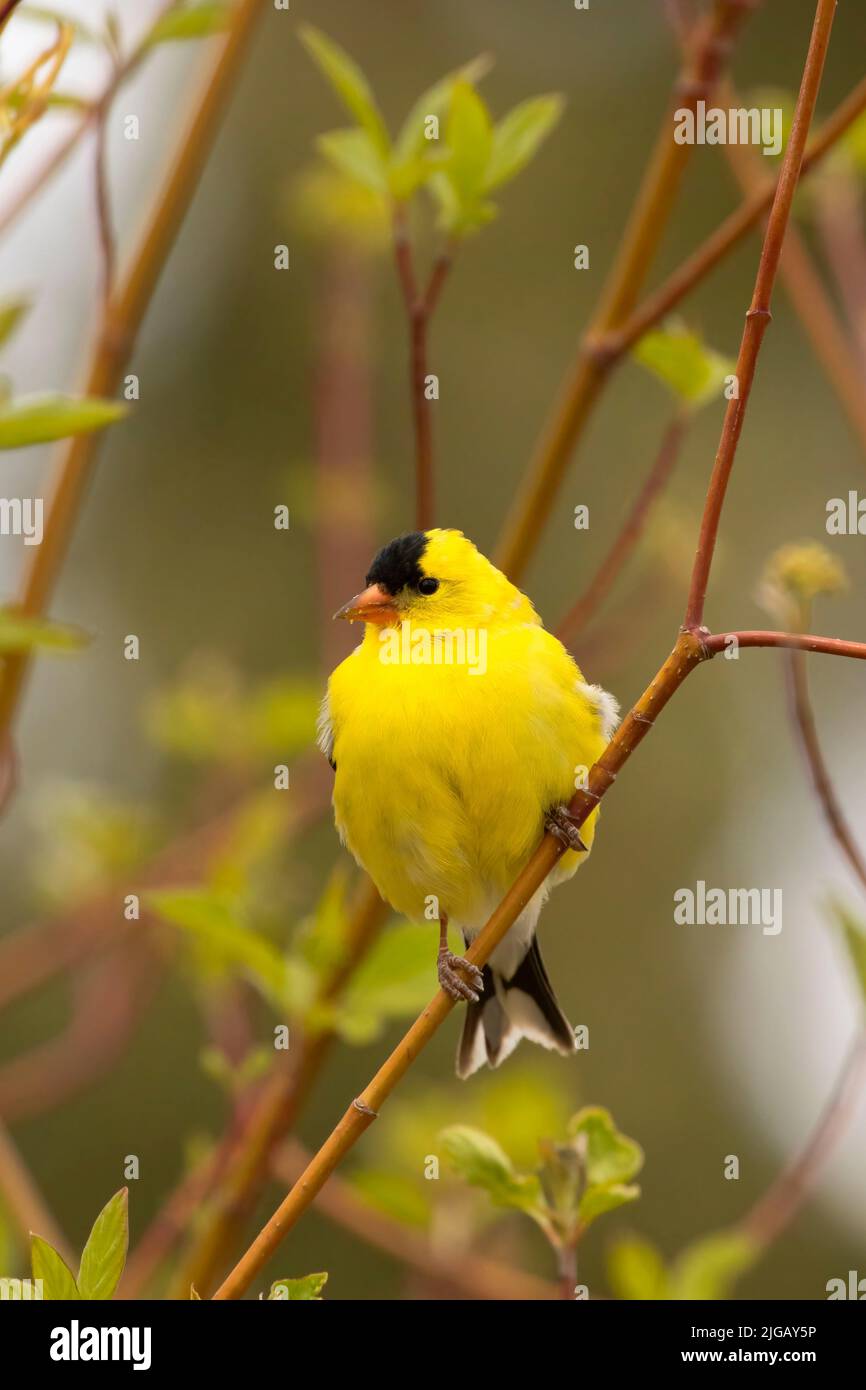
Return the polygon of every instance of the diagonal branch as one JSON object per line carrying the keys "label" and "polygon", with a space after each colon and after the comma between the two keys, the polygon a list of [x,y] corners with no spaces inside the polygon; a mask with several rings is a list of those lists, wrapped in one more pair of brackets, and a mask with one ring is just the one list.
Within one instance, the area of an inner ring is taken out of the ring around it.
{"label": "diagonal branch", "polygon": [[[508,523],[498,551],[498,563],[514,579],[520,575],[540,537],[572,453],[611,373],[641,338],[668,315],[766,215],[772,206],[776,184],[747,198],[692,255],[634,310],[621,326],[595,337],[591,330],[587,334],[561,396],[556,415],[536,453],[524,493],[533,512],[533,522],[521,525],[514,519]],[[866,78],[862,79],[822,126],[804,157],[801,177],[822,161],[866,108]]]}
{"label": "diagonal branch", "polygon": [[665,431],[661,445],[648,475],[622,527],[587,587],[556,628],[556,635],[567,646],[582,632],[610,592],[643,534],[653,505],[665,488],[678,459],[689,421],[685,412],[677,412]]}
{"label": "diagonal branch", "polygon": [[[206,79],[175,149],[166,182],[159,192],[137,250],[124,277],[104,309],[91,356],[84,389],[86,395],[111,396],[116,389],[157,282],[193,196],[257,20],[264,6],[263,0],[238,0],[224,41],[214,63],[209,62]],[[97,453],[98,435],[90,434],[73,437],[62,448],[48,499],[43,542],[32,554],[16,609],[29,618],[43,613],[60,573]],[[31,661],[29,652],[8,657],[0,682],[0,741],[12,724]]]}
{"label": "diagonal branch", "polygon": [[[809,129],[813,115],[828,45],[834,6],[830,6],[828,22],[822,28],[817,25],[794,117],[787,154],[780,175],[766,231],[751,304],[747,315],[736,366],[738,393],[728,401],[720,444],[705,504],[685,621],[686,628],[697,629],[702,625],[706,593],[721,516],[763,338],[771,319],[770,302],[794,195],[798,182]],[[815,82],[809,82],[810,70],[815,74]]]}
{"label": "diagonal branch", "polygon": [[762,1248],[769,1246],[793,1220],[808,1199],[837,1141],[854,1112],[866,1077],[866,1031],[861,1030],[854,1039],[830,1096],[802,1151],[782,1173],[739,1223],[739,1230]]}
{"label": "diagonal branch", "polygon": [[806,659],[803,650],[792,649],[786,652],[785,664],[792,714],[817,797],[834,839],[855,876],[866,891],[866,860],[850,828],[834,785],[822,750],[810,697]]}
{"label": "diagonal branch", "polygon": [[697,110],[698,103],[710,97],[746,16],[760,0],[717,0],[699,23],[661,123],[653,151],[600,302],[538,446],[526,480],[513,505],[497,555],[497,563],[517,583],[548,516],[572,450],[607,375],[609,363],[595,351],[594,342],[619,329],[633,311],[677,196],[693,147],[674,140],[674,112],[679,109]]}
{"label": "diagonal branch", "polygon": [[[820,85],[837,0],[818,0],[792,131],[769,222],[740,354],[740,398],[736,420],[726,414],[722,439],[707,498],[702,536],[709,520],[714,540],[764,331],[755,336],[754,323],[766,325],[765,320],[811,118]],[[453,1008],[453,1001],[440,990],[358,1098],[352,1104],[281,1204],[217,1292],[214,1299],[230,1300],[241,1296],[313,1200],[336,1167],[378,1115],[378,1111]],[[672,652],[590,771],[587,788],[577,791],[568,808],[578,828],[590,816],[664,708],[694,668],[710,657],[703,630],[684,627]],[[467,952],[467,958],[476,965],[484,964],[565,851],[565,846],[548,833]],[[712,545],[698,550],[691,594],[701,588],[701,577],[712,562]]]}

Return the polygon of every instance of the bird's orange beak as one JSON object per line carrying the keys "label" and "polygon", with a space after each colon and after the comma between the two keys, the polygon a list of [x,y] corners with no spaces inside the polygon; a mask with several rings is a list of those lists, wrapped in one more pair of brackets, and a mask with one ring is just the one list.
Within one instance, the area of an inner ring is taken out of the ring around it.
{"label": "bird's orange beak", "polygon": [[334,614],[334,619],[345,619],[349,621],[362,621],[380,626],[386,626],[399,622],[399,617],[391,595],[379,584],[374,584],[359,593]]}

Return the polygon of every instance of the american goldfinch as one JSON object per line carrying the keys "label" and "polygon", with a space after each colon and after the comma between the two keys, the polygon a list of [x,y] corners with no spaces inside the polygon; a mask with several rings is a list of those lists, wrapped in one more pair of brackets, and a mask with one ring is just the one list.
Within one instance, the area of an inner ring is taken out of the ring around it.
{"label": "american goldfinch", "polygon": [[[436,529],[399,536],[376,554],[363,589],[334,616],[366,624],[363,641],[332,673],[320,720],[320,744],[335,770],[333,801],[338,833],[386,901],[411,920],[439,920],[438,977],[444,991],[468,1004],[457,1060],[458,1076],[467,1077],[484,1063],[497,1066],[524,1037],[565,1054],[575,1051],[575,1035],[554,996],[535,938],[537,919],[550,887],[571,877],[592,846],[597,810],[577,831],[565,811],[579,778],[598,758],[617,722],[617,702],[598,686],[588,685],[570,654],[543,626],[531,602],[457,530]],[[447,924],[458,927],[467,946],[482,927],[548,828],[570,846],[481,971],[448,949]]]}

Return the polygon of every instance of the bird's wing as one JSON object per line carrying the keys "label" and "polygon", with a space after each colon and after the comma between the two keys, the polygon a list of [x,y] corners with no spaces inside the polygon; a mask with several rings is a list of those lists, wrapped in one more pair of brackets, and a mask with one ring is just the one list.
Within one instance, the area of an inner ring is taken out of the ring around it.
{"label": "bird's wing", "polygon": [[336,765],[333,754],[334,744],[334,731],[331,717],[329,696],[327,692],[321,704],[317,722],[317,744],[324,754],[332,768],[336,771]]}

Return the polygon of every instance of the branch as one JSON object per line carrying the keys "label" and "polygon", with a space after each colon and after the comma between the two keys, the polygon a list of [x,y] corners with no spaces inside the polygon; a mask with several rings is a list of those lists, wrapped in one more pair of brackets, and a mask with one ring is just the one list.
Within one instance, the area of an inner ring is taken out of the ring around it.
{"label": "branch", "polygon": [[[866,399],[862,371],[852,351],[852,345],[840,321],[820,275],[813,264],[806,241],[795,224],[791,223],[788,228],[780,265],[780,274],[788,295],[831,387],[835,392],[862,447],[866,453]],[[768,183],[761,158],[750,146],[730,143],[723,147],[728,163],[745,196],[767,193]],[[719,101],[726,108],[735,108],[741,105],[731,81],[722,81],[719,90]],[[821,180],[815,192],[820,193]]]}
{"label": "branch", "polygon": [[[520,505],[533,505],[534,519],[531,526],[518,526],[518,520],[508,523],[497,553],[499,565],[514,579],[520,574],[539,539],[570,458],[611,373],[641,338],[674,310],[680,302],[756,227],[772,206],[776,184],[746,199],[693,254],[617,328],[594,338],[591,330],[585,336],[573,368],[566,381],[555,416],[536,452],[525,491],[528,500]],[[821,128],[804,157],[801,176],[816,168],[866,108],[866,78],[862,79]],[[864,414],[862,394],[857,398],[856,413]]]}
{"label": "branch", "polygon": [[[647,297],[621,329],[597,340],[591,349],[610,367],[622,358],[648,331],[669,314],[694,287],[707,276],[746,235],[755,228],[771,209],[778,186],[777,182],[746,199],[657,290]],[[805,153],[801,169],[801,179],[813,170],[830,152],[866,108],[866,77],[864,77],[822,126]]]}
{"label": "branch", "polygon": [[866,1031],[861,1031],[854,1040],[830,1097],[817,1123],[801,1153],[781,1174],[738,1225],[741,1232],[762,1247],[770,1245],[797,1215],[810,1196],[817,1180],[837,1141],[855,1110],[862,1086],[866,1080]]}
{"label": "branch", "polygon": [[395,214],[393,239],[395,260],[410,332],[410,387],[416,450],[416,526],[418,530],[428,530],[434,523],[434,475],[431,402],[426,395],[426,379],[428,375],[428,347],[429,325],[452,261],[453,247],[449,246],[435,261],[426,290],[422,293],[418,285],[405,211],[400,207]]}
{"label": "branch", "polygon": [[107,1073],[127,1044],[153,996],[162,974],[161,963],[143,943],[128,944],[124,955],[119,949],[87,971],[75,985],[72,1019],[60,1034],[0,1066],[0,1112],[6,1119],[23,1120],[49,1111]]}
{"label": "branch", "polygon": [[[359,1097],[355,1099],[294,1186],[213,1297],[219,1301],[240,1298],[315,1197],[338,1164],[375,1119],[381,1107],[453,1008],[453,1001],[440,989]],[[711,655],[698,632],[684,627],[671,654],[626,718],[589,774],[587,788],[576,791],[568,810],[578,828],[590,816],[676,691],[695,667]],[[766,236],[753,300],[769,298],[811,114],[815,104],[837,0],[818,0],[792,131]],[[566,847],[548,832],[467,952],[468,960],[483,966],[564,852]],[[705,517],[721,507],[716,473],[706,503]],[[730,470],[740,429],[736,429],[729,458],[719,449]],[[701,570],[703,553],[699,550],[695,568]],[[740,413],[739,425],[749,397],[747,391]],[[727,414],[722,444],[729,431]],[[745,338],[750,338],[748,315]]]}
{"label": "branch", "polygon": [[[296,1062],[291,1066],[273,1070],[242,1134],[232,1147],[227,1173],[215,1198],[208,1222],[196,1233],[191,1250],[173,1280],[174,1296],[188,1298],[191,1284],[205,1298],[231,1250],[234,1239],[257,1199],[266,1180],[273,1148],[293,1127],[335,1039],[333,1029],[323,1028],[301,1040]],[[323,985],[318,1002],[325,1004],[336,999],[383,926],[388,910],[370,881],[365,879],[357,905],[347,929],[346,951]]]}
{"label": "branch", "polygon": [[709,654],[714,655],[733,646],[787,648],[838,656],[861,660],[866,659],[866,644],[847,640],[806,634],[797,634],[784,631],[748,630],[704,635],[703,642]]}
{"label": "branch", "polygon": [[0,33],[8,21],[11,17],[13,12],[21,2],[21,0],[4,0],[0,6]]}
{"label": "branch", "polygon": [[833,836],[852,871],[866,891],[866,861],[849,827],[827,766],[820,743],[810,697],[806,661],[802,650],[793,649],[787,652],[785,662],[793,719],[820,804]]}
{"label": "branch", "polygon": [[102,297],[104,305],[110,303],[115,276],[116,253],[107,165],[107,131],[106,110],[102,108],[97,120],[94,160],[94,177],[97,220],[101,255]]}
{"label": "branch", "polygon": [[643,534],[653,505],[666,486],[678,459],[689,421],[686,413],[676,413],[666,430],[660,448],[647,478],[623,526],[585,590],[559,624],[555,635],[568,646],[585,628],[608,595],[629,559]]}
{"label": "branch", "polygon": [[717,0],[708,16],[699,25],[691,55],[684,64],[667,105],[644,178],[634,204],[610,275],[586,336],[563,387],[561,397],[537,447],[528,475],[511,510],[497,554],[497,564],[517,583],[551,509],[572,450],[607,375],[609,363],[594,351],[593,342],[618,329],[633,311],[671,212],[693,147],[674,140],[674,111],[681,108],[696,111],[698,102],[709,98],[743,21],[759,0]]}
{"label": "branch", "polygon": [[771,319],[770,302],[794,195],[798,181],[827,51],[835,6],[828,1],[819,5],[788,146],[768,222],[750,309],[747,314],[736,367],[738,394],[727,403],[721,439],[704,509],[685,620],[685,627],[697,630],[703,622],[705,598],[722,511],[755,373],[762,340]]}
{"label": "branch", "polygon": [[861,374],[866,368],[866,243],[859,175],[841,166],[828,172],[815,190],[815,220],[848,320],[857,342]]}
{"label": "branch", "polygon": [[78,123],[51,153],[45,162],[24,186],[4,213],[0,214],[0,237],[7,230],[33,199],[62,167],[103,110],[107,108],[121,85],[134,73],[150,49],[147,43],[147,33],[166,14],[175,7],[177,0],[167,0],[154,18],[152,24],[138,45],[112,76],[100,95],[89,105]]}
{"label": "branch", "polygon": [[[426,1236],[373,1208],[357,1196],[351,1185],[335,1176],[316,1198],[316,1210],[343,1229],[415,1271],[426,1281],[441,1285],[455,1295],[474,1300],[529,1301],[555,1299],[556,1287],[533,1275],[466,1250],[446,1255]],[[310,1156],[298,1142],[290,1140],[276,1151],[271,1162],[272,1174],[290,1187],[305,1170]]]}
{"label": "branch", "polygon": [[[209,62],[206,79],[185,130],[178,143],[167,178],[152,209],[143,237],[123,280],[103,311],[84,386],[85,395],[110,396],[115,392],[161,272],[189,206],[258,17],[264,6],[263,0],[238,0],[226,37],[214,63]],[[97,452],[99,435],[91,434],[74,437],[63,446],[47,504],[43,543],[32,552],[17,609],[29,618],[43,614],[62,566]],[[8,657],[0,683],[0,741],[12,724],[31,661],[29,652]]]}

